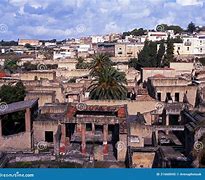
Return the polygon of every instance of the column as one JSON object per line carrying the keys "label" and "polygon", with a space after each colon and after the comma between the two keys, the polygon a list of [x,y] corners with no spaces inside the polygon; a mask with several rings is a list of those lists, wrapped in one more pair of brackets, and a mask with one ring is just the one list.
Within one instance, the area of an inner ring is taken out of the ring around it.
{"label": "column", "polygon": [[26,132],[31,132],[31,113],[30,108],[27,108],[25,114],[25,122]]}
{"label": "column", "polygon": [[[169,115],[166,115],[166,124],[164,125],[169,126]],[[170,133],[168,132],[170,131],[166,130],[166,134]]]}
{"label": "column", "polygon": [[69,141],[69,139],[70,138],[66,137],[66,124],[61,124],[61,137],[60,152],[62,153],[66,153],[68,149]]}
{"label": "column", "polygon": [[95,125],[96,124],[92,123],[92,131],[93,137],[95,134]]}
{"label": "column", "polygon": [[158,138],[159,134],[158,136],[158,130],[156,130],[155,132],[156,138],[156,142],[158,147]]}
{"label": "column", "polygon": [[0,118],[0,139],[2,136],[2,120]]}
{"label": "column", "polygon": [[86,131],[86,124],[81,124],[81,139],[82,137],[81,150],[82,154],[86,154],[86,138],[85,140],[86,137],[86,133],[85,135]]}
{"label": "column", "polygon": [[77,133],[81,133],[81,129],[82,127],[80,126],[82,125],[77,123],[76,126],[76,131]]}
{"label": "column", "polygon": [[55,155],[59,155],[60,151],[60,147],[61,135],[61,126],[59,123],[56,131],[54,135],[54,153]]}
{"label": "column", "polygon": [[108,124],[104,124],[103,127],[103,154],[108,154],[108,141],[107,143],[108,139]]}

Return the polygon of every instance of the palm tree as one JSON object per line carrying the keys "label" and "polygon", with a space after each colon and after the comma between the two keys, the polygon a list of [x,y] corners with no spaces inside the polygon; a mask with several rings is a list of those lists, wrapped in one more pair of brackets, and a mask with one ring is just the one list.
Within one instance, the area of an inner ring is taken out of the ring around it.
{"label": "palm tree", "polygon": [[76,65],[76,69],[89,69],[89,63],[86,63],[84,59],[85,58],[80,57],[76,59],[78,60],[76,61],[78,61]]}
{"label": "palm tree", "polygon": [[90,97],[91,99],[100,100],[109,100],[113,99],[120,100],[126,99],[127,95],[127,90],[125,86],[127,83],[125,75],[125,73],[120,72],[115,69],[114,67],[110,66],[108,67],[102,67],[102,69],[96,73],[95,74],[94,79],[89,88],[90,92]]}
{"label": "palm tree", "polygon": [[94,55],[93,60],[92,60],[90,65],[91,75],[94,76],[101,71],[102,68],[106,67],[110,67],[112,65],[112,61],[110,59],[106,54],[101,53],[99,54]]}

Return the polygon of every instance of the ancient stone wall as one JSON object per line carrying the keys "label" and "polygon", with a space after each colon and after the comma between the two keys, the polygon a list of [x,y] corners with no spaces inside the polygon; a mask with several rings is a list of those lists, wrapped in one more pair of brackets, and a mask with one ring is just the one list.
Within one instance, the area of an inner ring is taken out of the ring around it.
{"label": "ancient stone wall", "polygon": [[41,79],[56,80],[56,75],[55,71],[49,71],[40,70],[36,71],[32,71],[26,72],[20,74],[20,79],[23,81],[40,80]]}
{"label": "ancient stone wall", "polygon": [[155,158],[155,153],[153,152],[134,152],[132,156],[132,166],[135,168],[152,168],[153,163]]}
{"label": "ancient stone wall", "polygon": [[53,131],[53,136],[57,130],[58,126],[58,121],[34,121],[33,126],[33,130],[34,134],[33,132],[34,138],[34,144],[36,144],[42,141],[45,142],[45,131]]}
{"label": "ancient stone wall", "polygon": [[17,151],[22,150],[31,150],[32,144],[31,137],[31,133],[29,132],[22,132],[24,133],[19,133],[14,135],[4,136],[0,136],[0,151],[12,151],[19,150]]}

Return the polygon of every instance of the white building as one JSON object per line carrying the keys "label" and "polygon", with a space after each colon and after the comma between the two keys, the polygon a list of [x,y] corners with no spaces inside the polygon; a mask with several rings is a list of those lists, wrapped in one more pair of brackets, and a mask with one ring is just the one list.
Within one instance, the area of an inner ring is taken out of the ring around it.
{"label": "white building", "polygon": [[154,41],[167,40],[168,36],[168,33],[166,32],[148,32],[147,39],[147,40],[152,41]]}
{"label": "white building", "polygon": [[175,43],[174,46],[175,47],[174,52],[177,55],[205,55],[205,35],[199,35],[197,36],[189,36],[183,37],[183,43]]}
{"label": "white building", "polygon": [[56,60],[56,59],[60,59],[71,58],[72,57],[72,53],[70,52],[64,51],[56,52],[54,51],[53,59]]}
{"label": "white building", "polygon": [[77,51],[80,52],[87,52],[91,49],[91,45],[89,44],[81,44],[77,46]]}
{"label": "white building", "polygon": [[45,42],[45,46],[47,47],[48,46],[56,46],[56,42]]}
{"label": "white building", "polygon": [[76,53],[75,49],[70,47],[71,46],[63,46],[59,48],[55,48],[54,51],[53,58],[54,60],[59,59],[74,58],[76,57]]}
{"label": "white building", "polygon": [[92,42],[93,43],[97,43],[104,42],[106,40],[102,37],[104,36],[91,36]]}

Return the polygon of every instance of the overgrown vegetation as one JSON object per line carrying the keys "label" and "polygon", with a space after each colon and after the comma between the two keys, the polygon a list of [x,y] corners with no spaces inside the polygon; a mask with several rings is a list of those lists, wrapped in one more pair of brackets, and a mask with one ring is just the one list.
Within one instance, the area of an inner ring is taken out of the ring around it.
{"label": "overgrown vegetation", "polygon": [[[38,68],[39,64],[33,64],[30,62],[25,62],[21,68],[23,72],[24,71],[38,70]],[[50,70],[51,69],[57,69],[58,68],[58,64],[47,64],[45,65],[46,69]]]}
{"label": "overgrown vegetation", "polygon": [[10,73],[15,73],[20,69],[18,65],[17,66],[18,60],[14,59],[9,59],[9,58],[5,60],[4,65],[4,69]]}
{"label": "overgrown vegetation", "polygon": [[200,30],[200,27],[198,27],[192,22],[190,22],[187,27],[187,29],[183,29],[183,28],[177,25],[174,25],[160,24],[155,27],[160,27],[160,29],[153,30],[149,30],[141,28],[136,28],[131,31],[123,32],[123,36],[121,37],[125,38],[125,36],[133,35],[134,36],[139,36],[146,35],[148,31],[160,31],[164,32],[169,30],[173,30],[174,32],[174,34],[180,34],[184,32],[192,33],[198,30]]}
{"label": "overgrown vegetation", "polygon": [[70,83],[75,83],[76,82],[76,78],[72,78],[67,82]]}
{"label": "overgrown vegetation", "polygon": [[98,54],[93,57],[93,58],[90,69],[91,70],[90,74],[94,79],[91,84],[89,88],[90,92],[90,99],[101,100],[108,100],[115,99],[119,100],[126,99],[127,95],[127,89],[125,85],[127,84],[125,73],[121,72],[120,72],[113,67],[112,68],[112,63],[110,59],[107,55],[103,54]]}
{"label": "overgrown vegetation", "polygon": [[89,69],[90,65],[90,64],[85,62],[85,61],[82,57],[78,57],[80,58],[77,58],[78,63],[76,65],[76,69]]}
{"label": "overgrown vegetation", "polygon": [[0,40],[0,46],[17,46],[18,44],[18,42],[16,41],[6,41],[2,40],[1,42]]}
{"label": "overgrown vegetation", "polygon": [[123,38],[125,38],[125,36],[131,36],[129,35],[137,36],[141,36],[146,34],[147,30],[146,30],[142,28],[138,28],[140,29],[135,29],[131,31],[125,32],[123,32]]}
{"label": "overgrown vegetation", "polygon": [[21,81],[20,81],[15,84],[17,85],[5,85],[1,86],[0,91],[0,101],[2,102],[6,102],[7,104],[19,101],[23,101],[26,95],[26,91],[25,87]]}
{"label": "overgrown vegetation", "polygon": [[[174,48],[173,39],[168,36],[167,40],[162,40],[158,42],[146,41],[145,42],[143,49],[139,52],[138,57],[139,58],[134,58],[130,59],[129,63],[129,67],[133,67],[138,70],[140,70],[141,67],[160,67],[169,66],[170,62],[174,61]],[[159,43],[159,48],[157,48],[157,47]]]}

